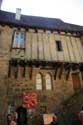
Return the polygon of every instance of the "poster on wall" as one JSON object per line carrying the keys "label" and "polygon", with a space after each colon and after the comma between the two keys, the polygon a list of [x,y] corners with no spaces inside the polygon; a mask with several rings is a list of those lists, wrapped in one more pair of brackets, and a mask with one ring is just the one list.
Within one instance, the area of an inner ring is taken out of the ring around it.
{"label": "poster on wall", "polygon": [[43,114],[43,117],[44,125],[48,125],[52,122],[54,114],[52,113],[48,114]]}
{"label": "poster on wall", "polygon": [[35,93],[23,93],[23,104],[26,108],[30,109],[31,108],[35,108],[37,105],[37,94]]}

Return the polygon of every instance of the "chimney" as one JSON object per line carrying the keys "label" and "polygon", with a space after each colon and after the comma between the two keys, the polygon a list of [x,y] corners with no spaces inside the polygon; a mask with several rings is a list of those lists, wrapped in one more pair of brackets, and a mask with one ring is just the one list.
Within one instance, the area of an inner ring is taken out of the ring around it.
{"label": "chimney", "polygon": [[16,20],[20,20],[21,16],[21,9],[20,8],[16,8],[16,14],[15,18]]}

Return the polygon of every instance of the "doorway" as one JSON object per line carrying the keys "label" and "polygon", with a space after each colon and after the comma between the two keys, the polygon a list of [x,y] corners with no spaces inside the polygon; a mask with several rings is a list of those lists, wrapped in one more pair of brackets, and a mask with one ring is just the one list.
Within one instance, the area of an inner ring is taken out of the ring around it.
{"label": "doorway", "polygon": [[27,125],[27,109],[21,106],[19,106],[16,110],[18,118],[17,116],[17,125]]}
{"label": "doorway", "polygon": [[77,90],[81,88],[80,77],[79,76],[79,72],[75,72],[77,73],[72,73],[72,77],[73,87],[74,90]]}

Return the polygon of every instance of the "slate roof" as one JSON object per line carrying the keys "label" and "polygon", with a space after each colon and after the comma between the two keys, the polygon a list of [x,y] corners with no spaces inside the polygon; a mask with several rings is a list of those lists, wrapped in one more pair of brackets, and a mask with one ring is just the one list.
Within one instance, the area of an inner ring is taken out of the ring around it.
{"label": "slate roof", "polygon": [[42,17],[32,16],[21,15],[21,20],[19,21],[15,19],[15,13],[8,12],[0,10],[0,24],[7,24],[9,25],[14,24],[12,25],[16,26],[20,27],[18,26],[25,27],[37,28],[44,29],[55,30],[74,32],[79,32],[83,33],[83,26],[80,26],[72,24],[66,23],[59,19],[53,18]]}

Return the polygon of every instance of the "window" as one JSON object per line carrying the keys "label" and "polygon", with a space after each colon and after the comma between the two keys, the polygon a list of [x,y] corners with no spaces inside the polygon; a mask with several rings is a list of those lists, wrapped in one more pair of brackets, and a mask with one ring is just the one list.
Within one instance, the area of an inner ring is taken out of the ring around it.
{"label": "window", "polygon": [[56,45],[57,51],[62,51],[62,45],[61,41],[56,41]]}
{"label": "window", "polygon": [[50,74],[46,74],[46,79],[45,77],[46,81],[46,90],[51,90],[52,88],[52,82],[51,75]]}
{"label": "window", "polygon": [[42,90],[42,76],[39,72],[36,77],[36,89],[38,90]]}
{"label": "window", "polygon": [[25,45],[24,40],[25,42],[25,36],[24,32],[15,32],[14,35],[13,48],[24,48],[24,43]]}

